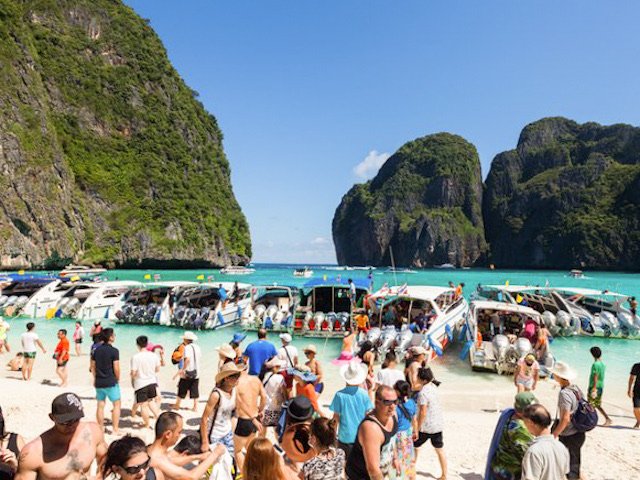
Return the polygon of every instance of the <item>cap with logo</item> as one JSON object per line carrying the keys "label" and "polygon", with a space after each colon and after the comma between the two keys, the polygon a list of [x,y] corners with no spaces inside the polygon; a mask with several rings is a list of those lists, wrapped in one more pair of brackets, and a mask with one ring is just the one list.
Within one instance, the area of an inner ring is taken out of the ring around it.
{"label": "cap with logo", "polygon": [[51,413],[54,421],[57,423],[65,423],[80,419],[84,417],[84,413],[82,403],[79,397],[73,393],[65,393],[55,397],[52,403],[52,409]]}

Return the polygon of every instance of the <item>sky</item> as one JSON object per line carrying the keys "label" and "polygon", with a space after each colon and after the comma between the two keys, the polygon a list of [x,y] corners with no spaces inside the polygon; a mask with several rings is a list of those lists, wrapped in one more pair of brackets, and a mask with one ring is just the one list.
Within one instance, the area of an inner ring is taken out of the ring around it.
{"label": "sky", "polygon": [[485,177],[495,154],[515,147],[521,129],[529,123],[546,116],[563,116],[582,122],[640,124],[640,1],[545,0],[525,2],[509,0],[405,1],[366,0],[125,0],[138,14],[147,19],[163,41],[174,67],[218,121],[224,136],[224,147],[231,166],[234,192],[250,224],[254,262],[307,263],[336,263],[330,224],[341,198],[352,186],[373,177],[382,163],[406,142],[444,130],[464,137],[477,147]]}

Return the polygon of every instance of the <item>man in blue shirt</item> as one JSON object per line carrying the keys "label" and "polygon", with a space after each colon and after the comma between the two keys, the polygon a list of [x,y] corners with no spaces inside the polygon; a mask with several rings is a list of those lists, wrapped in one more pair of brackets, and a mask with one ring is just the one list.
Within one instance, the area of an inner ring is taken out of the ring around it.
{"label": "man in blue shirt", "polygon": [[247,346],[243,354],[249,365],[249,369],[248,373],[251,375],[259,375],[263,364],[269,359],[277,355],[277,350],[273,344],[266,340],[267,332],[264,328],[263,329],[258,330],[258,340],[251,343]]}
{"label": "man in blue shirt", "polygon": [[366,413],[374,407],[366,390],[359,387],[365,381],[367,374],[367,366],[353,361],[348,364],[341,367],[340,374],[346,382],[347,386],[336,393],[329,408],[334,412],[333,419],[338,422],[338,447],[346,452],[347,459],[355,441],[359,425],[364,418]]}

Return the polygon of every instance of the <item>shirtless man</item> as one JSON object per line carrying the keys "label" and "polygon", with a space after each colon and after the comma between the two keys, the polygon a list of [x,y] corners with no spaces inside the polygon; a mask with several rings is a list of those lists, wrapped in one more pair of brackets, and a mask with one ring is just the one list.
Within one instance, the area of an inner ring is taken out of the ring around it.
{"label": "shirtless man", "polygon": [[413,346],[409,351],[412,356],[411,362],[405,370],[405,375],[411,386],[412,395],[417,395],[422,386],[418,378],[418,373],[419,369],[426,365],[425,363],[427,351],[423,346]]}
{"label": "shirtless man", "polygon": [[85,478],[95,458],[100,465],[107,451],[107,446],[103,438],[102,428],[93,422],[79,422],[84,415],[83,407],[80,398],[72,393],[65,393],[56,397],[52,403],[52,410],[49,416],[54,423],[53,427],[25,446],[20,453],[18,469],[15,480],[60,480],[70,477]]}
{"label": "shirtless man", "polygon": [[267,398],[263,385],[259,378],[248,374],[245,366],[242,362],[237,365],[243,369],[237,384],[236,391],[236,414],[238,419],[234,433],[234,447],[236,459],[239,469],[241,469],[244,461],[244,454],[242,451],[249,443],[254,438],[256,433],[263,434],[264,430],[262,423],[262,417]]}
{"label": "shirtless man", "polygon": [[148,448],[148,453],[150,457],[152,467],[162,472],[166,480],[199,480],[213,464],[217,462],[227,449],[222,445],[217,445],[213,451],[204,454],[200,457],[200,463],[189,471],[176,463],[184,465],[188,461],[177,461],[169,456],[168,450],[176,444],[182,432],[183,422],[182,416],[175,412],[164,412],[158,417],[155,427],[155,440]]}

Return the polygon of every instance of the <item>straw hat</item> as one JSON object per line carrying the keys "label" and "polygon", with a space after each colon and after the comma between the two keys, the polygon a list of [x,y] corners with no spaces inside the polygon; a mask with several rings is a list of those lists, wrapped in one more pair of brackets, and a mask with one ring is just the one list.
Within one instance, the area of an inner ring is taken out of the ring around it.
{"label": "straw hat", "polygon": [[368,370],[366,366],[357,362],[352,361],[347,364],[342,366],[340,369],[340,374],[347,384],[348,385],[358,385],[362,384],[365,380],[367,375]]}
{"label": "straw hat", "polygon": [[223,344],[223,345],[215,349],[219,352],[219,354],[229,359],[235,359],[237,355],[236,354],[235,350],[228,344]]}
{"label": "straw hat", "polygon": [[557,377],[564,379],[570,382],[577,378],[577,372],[566,363],[558,360],[552,370],[552,374]]}
{"label": "straw hat", "polygon": [[183,334],[182,339],[187,340],[194,342],[198,340],[198,338],[194,333],[190,331],[187,331]]}
{"label": "straw hat", "polygon": [[224,364],[216,376],[215,379],[216,384],[218,384],[223,380],[229,376],[239,374],[245,370],[230,362],[225,364]]}
{"label": "straw hat", "polygon": [[316,345],[310,344],[306,347],[305,347],[303,351],[306,352],[311,352],[315,354],[317,353]]}

